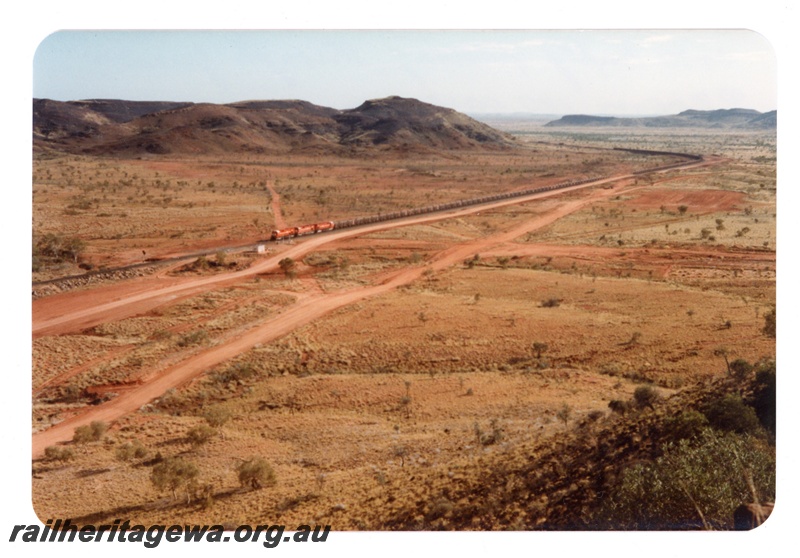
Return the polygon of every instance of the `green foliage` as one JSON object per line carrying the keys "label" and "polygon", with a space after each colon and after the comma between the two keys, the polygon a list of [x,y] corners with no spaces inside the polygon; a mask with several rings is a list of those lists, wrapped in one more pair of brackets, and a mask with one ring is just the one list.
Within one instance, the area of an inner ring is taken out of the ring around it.
{"label": "green foliage", "polygon": [[676,442],[685,439],[690,439],[697,438],[709,424],[708,419],[700,412],[693,410],[683,411],[677,415],[669,417],[663,422],[663,436],[667,441]]}
{"label": "green foliage", "polygon": [[774,360],[770,360],[762,363],[757,366],[753,395],[746,401],[754,410],[760,422],[767,431],[774,437],[776,433],[776,364]]}
{"label": "green foliage", "polygon": [[258,489],[275,484],[276,480],[275,474],[273,469],[267,461],[260,457],[254,457],[242,463],[237,468],[238,478],[242,487],[253,489]]}
{"label": "green foliage", "polygon": [[191,485],[199,474],[199,469],[195,464],[178,457],[174,457],[165,459],[154,466],[152,470],[150,479],[155,488],[161,491],[166,490],[171,490],[175,499],[177,490],[182,487]]}
{"label": "green foliage", "polygon": [[754,409],[746,404],[739,395],[729,394],[721,398],[715,400],[708,404],[703,412],[712,427],[724,431],[755,435],[762,434],[761,426]]}
{"label": "green foliage", "polygon": [[758,498],[762,501],[774,500],[775,494],[775,457],[768,447],[748,437],[705,429],[698,438],[667,445],[663,455],[651,463],[635,465],[625,471],[620,481],[596,515],[599,528],[656,530],[717,529],[733,529],[733,511],[741,504],[753,499],[744,473],[751,474]]}
{"label": "green foliage", "polygon": [[101,421],[94,421],[89,425],[80,426],[75,429],[72,441],[78,444],[84,444],[101,440],[107,430],[108,427],[106,423]]}

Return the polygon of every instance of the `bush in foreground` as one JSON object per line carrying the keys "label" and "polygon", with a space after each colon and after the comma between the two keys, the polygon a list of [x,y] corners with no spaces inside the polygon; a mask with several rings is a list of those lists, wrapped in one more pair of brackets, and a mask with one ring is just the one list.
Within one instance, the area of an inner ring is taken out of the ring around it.
{"label": "bush in foreground", "polygon": [[598,513],[599,527],[611,529],[656,530],[733,529],[733,513],[740,504],[753,500],[747,479],[750,475],[760,502],[775,501],[775,456],[767,446],[750,437],[706,429],[696,440],[685,439],[675,444],[667,444],[663,455],[651,463],[635,465],[625,471],[619,484]]}

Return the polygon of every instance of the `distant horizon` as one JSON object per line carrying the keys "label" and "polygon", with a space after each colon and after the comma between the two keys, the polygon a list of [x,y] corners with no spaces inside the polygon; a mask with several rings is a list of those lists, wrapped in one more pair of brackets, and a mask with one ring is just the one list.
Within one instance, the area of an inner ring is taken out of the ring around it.
{"label": "distant horizon", "polygon": [[[456,110],[472,117],[518,117],[557,118],[574,115],[604,117],[627,118],[643,118],[676,115],[686,111],[694,110],[704,112],[710,112],[720,110],[752,110],[762,114],[778,111],[773,109],[763,111],[749,107],[738,106],[734,107],[721,107],[710,109],[696,109],[691,107],[683,109],[677,112],[668,114],[662,113],[591,113],[585,112],[559,113],[524,111],[513,111],[509,112],[497,111],[461,111],[456,108],[440,105],[436,105]],[[294,98],[281,98],[245,99],[223,103],[201,102],[170,99],[152,99],[142,100],[119,98],[89,98],[64,100],[45,97],[33,97],[33,100],[47,100],[68,103],[74,103],[98,101],[109,101],[147,103],[182,103],[227,105],[250,102],[286,101],[311,102],[304,99]],[[311,103],[317,106],[339,110],[349,110],[355,108],[364,102],[377,100],[381,98],[365,99],[357,105],[342,109]],[[415,99],[424,103],[432,104],[418,97],[405,97]],[[392,97],[397,95],[390,95],[382,98]]]}
{"label": "distant horizon", "polygon": [[33,97],[60,100],[119,99],[133,101],[176,98],[180,102],[227,104],[244,100],[297,99],[344,111],[365,101],[395,95],[414,98],[467,113],[591,114],[598,115],[670,115],[694,106],[695,110],[714,110],[725,107],[746,107],[767,113],[777,105],[776,59],[773,49],[763,35],[745,30],[449,31],[392,31],[372,30],[350,31],[299,30],[246,31],[58,31],[44,38],[33,57]]}

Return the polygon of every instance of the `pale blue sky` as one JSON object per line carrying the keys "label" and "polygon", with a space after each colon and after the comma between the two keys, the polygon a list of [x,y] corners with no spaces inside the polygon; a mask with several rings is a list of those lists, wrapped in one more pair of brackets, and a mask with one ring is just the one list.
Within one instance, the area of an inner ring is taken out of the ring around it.
{"label": "pale blue sky", "polygon": [[34,57],[33,96],[62,100],[101,98],[225,103],[253,99],[300,99],[340,109],[353,108],[367,99],[396,95],[411,97],[468,112],[503,112],[619,114],[672,114],[686,109],[749,108],[765,111],[777,108],[776,64],[773,49],[765,38],[753,31],[648,31],[95,31],[61,31],[44,38]]}

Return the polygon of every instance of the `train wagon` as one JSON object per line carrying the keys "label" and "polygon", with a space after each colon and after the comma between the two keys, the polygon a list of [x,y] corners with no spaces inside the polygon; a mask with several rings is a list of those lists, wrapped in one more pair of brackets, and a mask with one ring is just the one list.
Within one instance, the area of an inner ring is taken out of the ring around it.
{"label": "train wagon", "polygon": [[292,227],[290,228],[273,230],[271,234],[271,241],[280,240],[286,238],[297,236],[298,231],[298,227]]}
{"label": "train wagon", "polygon": [[325,232],[335,229],[335,224],[331,220],[326,222],[318,223],[314,225],[315,229],[315,233]]}

